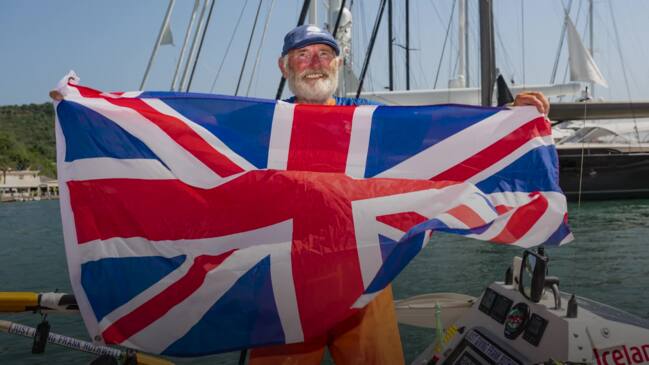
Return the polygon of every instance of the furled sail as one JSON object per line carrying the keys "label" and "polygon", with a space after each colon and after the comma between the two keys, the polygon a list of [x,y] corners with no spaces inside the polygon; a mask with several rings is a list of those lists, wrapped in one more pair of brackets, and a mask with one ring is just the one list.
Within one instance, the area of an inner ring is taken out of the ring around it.
{"label": "furled sail", "polygon": [[568,38],[569,58],[570,71],[571,81],[582,81],[595,83],[604,87],[608,87],[607,82],[595,62],[589,51],[585,48],[577,31],[570,17],[566,15],[566,26]]}

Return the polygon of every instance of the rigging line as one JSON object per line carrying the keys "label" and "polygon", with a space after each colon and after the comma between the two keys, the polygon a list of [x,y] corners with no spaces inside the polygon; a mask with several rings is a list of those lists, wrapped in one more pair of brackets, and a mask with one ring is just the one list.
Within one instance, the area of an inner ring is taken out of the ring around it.
{"label": "rigging line", "polygon": [[453,3],[450,18],[449,16],[449,21],[447,26],[445,38],[443,44],[443,46],[438,65],[434,82],[433,89],[435,89],[437,85],[439,75],[443,58],[445,53],[446,46],[448,39],[450,31],[450,28],[452,21],[456,5],[457,0],[454,0]]}
{"label": "rigging line", "polygon": [[268,28],[270,18],[275,4],[275,0],[272,0],[268,12],[265,22],[264,27],[260,41],[259,46],[257,50],[256,58],[251,74],[247,88],[246,92],[246,96],[248,96],[255,76],[256,70],[260,62],[263,48],[262,48]]}
{"label": "rigging line", "polygon": [[[582,7],[582,3],[580,2],[578,7],[577,10],[577,15],[576,15],[574,24],[576,29],[576,27],[580,19]],[[566,83],[567,79],[567,76],[569,68],[569,62],[566,62],[563,74],[562,83]],[[558,99],[561,102],[563,100],[564,96],[559,96]]]}
{"label": "rigging line", "polygon": [[212,0],[212,1],[206,22],[202,33],[200,42],[195,61],[194,62],[188,83],[186,90],[186,92],[189,92],[193,79],[198,61],[201,53],[205,38],[210,22],[216,0]]}
{"label": "rigging line", "polygon": [[[585,139],[586,138],[582,139],[581,154],[580,160],[579,177],[578,200],[578,212],[581,205],[582,190],[583,174],[583,169],[585,150]],[[582,124],[582,128],[586,127],[587,106],[590,100],[586,99],[584,102],[584,118]]]}
{"label": "rigging line", "polygon": [[257,23],[258,23],[259,15],[263,0],[259,0],[259,2],[254,20],[249,40],[244,57],[239,77],[235,91],[235,96],[237,96],[244,72],[252,42]]}
{"label": "rigging line", "polygon": [[[364,6],[364,2],[361,1],[359,4],[361,17],[360,21],[361,23],[361,32],[362,44],[368,44],[367,28],[367,24],[366,13]],[[370,71],[367,76],[369,89],[374,89],[374,83],[373,76]],[[362,49],[358,51],[353,54],[361,54]]]}
{"label": "rigging line", "polygon": [[567,8],[562,1],[562,5],[564,12],[564,23],[563,21],[559,44],[557,50],[552,72],[550,79],[550,84],[554,84],[556,79],[556,75],[558,68],[559,60],[561,55],[566,34],[566,27],[565,16],[570,14],[571,8],[572,8],[573,0],[569,0]]}
{"label": "rigging line", "polygon": [[248,3],[248,0],[245,0],[244,4],[242,8],[238,19],[236,23],[231,36],[220,64],[216,74],[211,85],[210,92],[213,92],[216,82],[219,77],[224,64],[236,34],[244,13]]}
{"label": "rigging line", "polygon": [[[415,15],[415,21],[417,25],[416,29],[419,30],[412,33],[417,35],[416,44],[416,50],[421,50],[421,39],[420,34],[423,32],[420,32],[421,28],[420,14],[419,3],[415,2],[413,5],[414,8],[413,11]],[[432,80],[433,79],[428,79],[426,71],[423,65],[422,60],[421,53],[417,53],[417,64],[419,68],[420,74],[423,79],[423,85],[430,85]],[[413,88],[416,89],[422,86],[422,83],[419,82],[420,78],[416,77],[412,79],[413,83]]]}
{"label": "rigging line", "polygon": [[336,38],[340,24],[343,12],[344,7],[345,9],[346,0],[342,0],[341,3],[341,5],[338,12],[332,34],[332,35],[335,40]]}
{"label": "rigging line", "polygon": [[378,13],[373,28],[371,37],[370,42],[367,49],[365,58],[361,72],[359,80],[359,84],[357,90],[355,98],[358,99],[362,90],[364,80],[372,53],[374,45],[381,21],[387,0],[381,0],[379,7]]}
{"label": "rigging line", "polygon": [[[630,107],[632,102],[628,78],[627,75],[626,68],[622,54],[622,48],[621,50],[620,40],[615,14],[610,0],[608,1],[609,7],[616,40],[616,44],[624,78],[629,104]],[[637,140],[639,143],[640,139],[635,112],[634,108],[630,108],[634,124],[634,129]]]}
{"label": "rigging line", "polygon": [[[429,0],[430,3],[433,8],[434,11],[438,19],[440,25],[444,23],[444,20],[436,6],[433,0]],[[453,7],[454,9],[454,6]],[[451,17],[452,19],[452,16]]]}
{"label": "rigging line", "polygon": [[[304,0],[302,8],[300,12],[300,13],[297,26],[299,26],[303,25],[311,3],[311,0]],[[285,86],[286,80],[282,75],[275,98],[277,100],[281,98],[283,91]]]}

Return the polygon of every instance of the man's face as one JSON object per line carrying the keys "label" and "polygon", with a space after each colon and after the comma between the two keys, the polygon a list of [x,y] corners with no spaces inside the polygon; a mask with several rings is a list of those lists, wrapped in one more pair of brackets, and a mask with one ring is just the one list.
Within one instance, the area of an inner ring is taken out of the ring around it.
{"label": "man's face", "polygon": [[314,44],[305,47],[289,51],[284,62],[280,61],[280,67],[289,83],[289,87],[294,94],[298,99],[315,103],[324,103],[332,96],[336,89],[338,80],[338,72],[339,60],[334,51],[330,46],[323,44]]}

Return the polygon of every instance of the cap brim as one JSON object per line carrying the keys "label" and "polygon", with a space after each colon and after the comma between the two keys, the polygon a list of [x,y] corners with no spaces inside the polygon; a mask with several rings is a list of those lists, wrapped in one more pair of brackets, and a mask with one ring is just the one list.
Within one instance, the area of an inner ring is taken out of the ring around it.
{"label": "cap brim", "polygon": [[340,54],[339,46],[336,43],[329,40],[323,39],[308,39],[299,42],[282,54],[283,57],[285,55],[292,50],[302,48],[310,45],[317,44],[324,44],[329,46],[333,48],[337,56],[338,55]]}

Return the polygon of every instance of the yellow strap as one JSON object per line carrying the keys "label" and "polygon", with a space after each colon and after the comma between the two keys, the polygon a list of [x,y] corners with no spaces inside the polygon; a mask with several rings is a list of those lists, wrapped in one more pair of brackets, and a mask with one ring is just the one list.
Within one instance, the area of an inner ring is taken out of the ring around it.
{"label": "yellow strap", "polygon": [[141,353],[136,353],[137,364],[148,365],[173,365],[174,363],[164,359],[145,354]]}
{"label": "yellow strap", "polygon": [[29,311],[38,306],[38,293],[30,292],[0,292],[0,312],[18,312]]}

